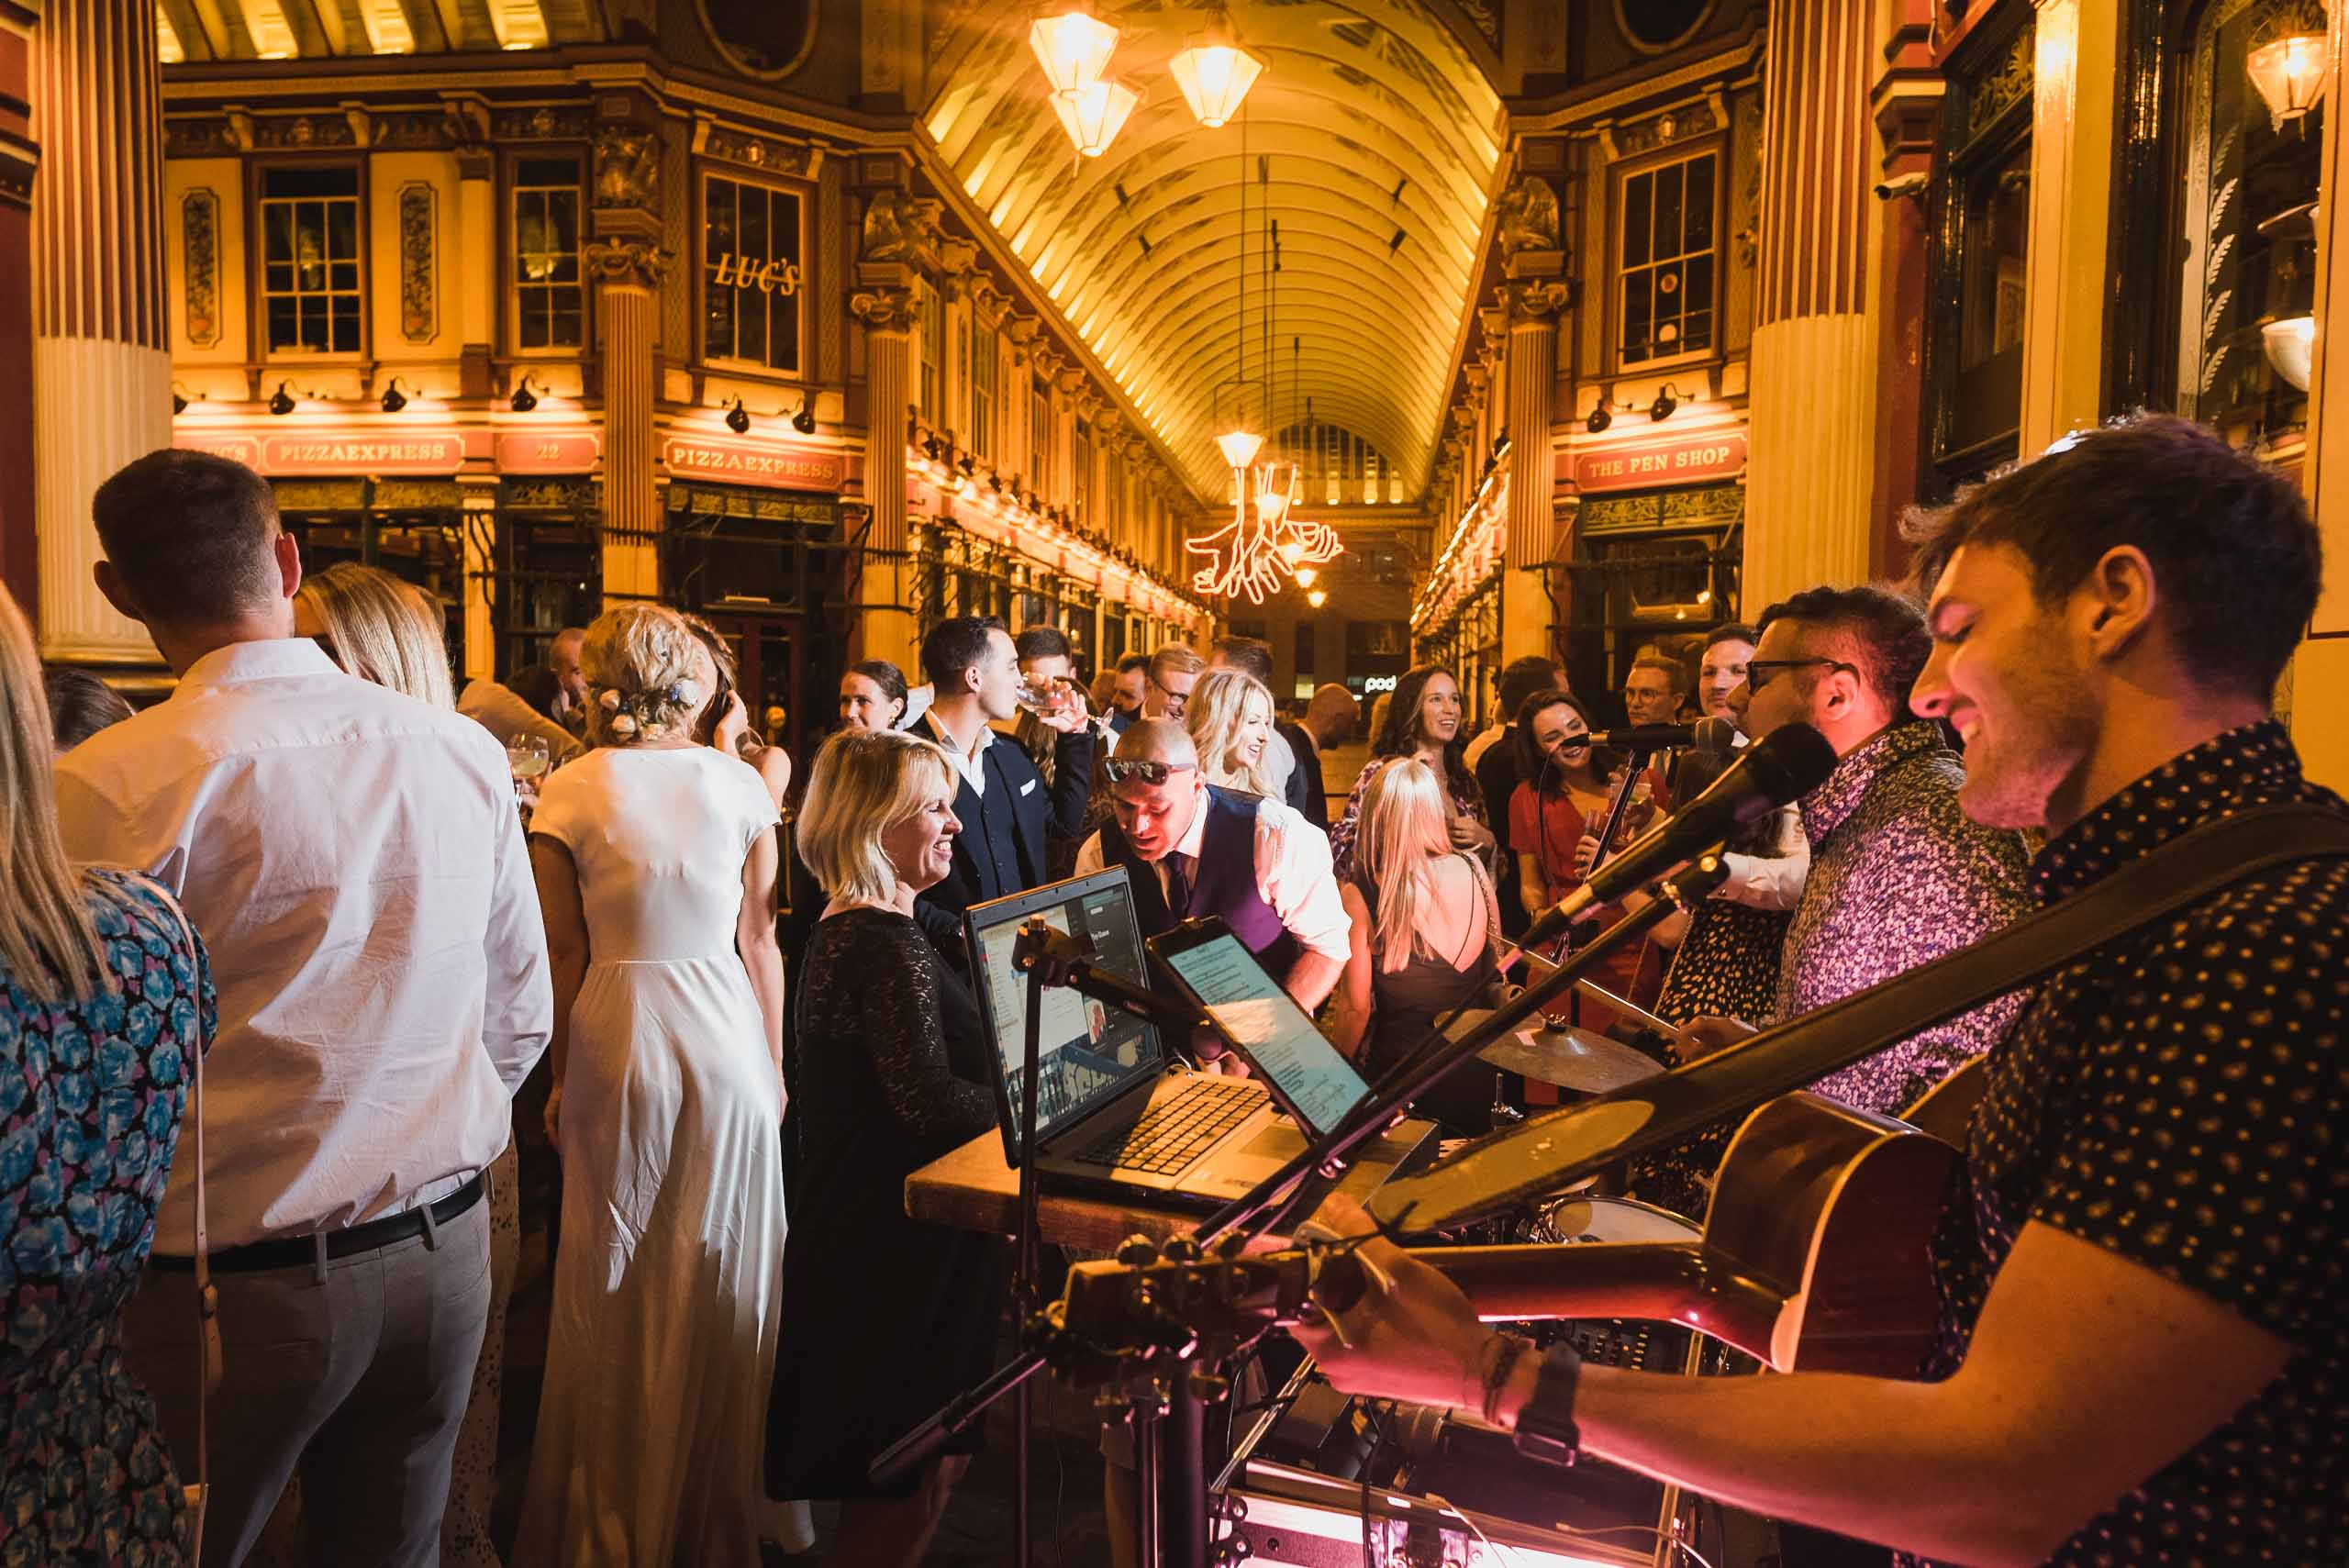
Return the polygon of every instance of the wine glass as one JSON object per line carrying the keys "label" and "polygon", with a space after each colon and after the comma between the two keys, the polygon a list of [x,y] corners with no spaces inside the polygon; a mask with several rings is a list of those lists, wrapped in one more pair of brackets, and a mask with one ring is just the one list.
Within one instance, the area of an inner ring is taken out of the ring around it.
{"label": "wine glass", "polygon": [[507,744],[510,773],[518,794],[534,794],[535,790],[525,788],[548,773],[551,763],[551,751],[548,739],[543,736],[515,736]]}

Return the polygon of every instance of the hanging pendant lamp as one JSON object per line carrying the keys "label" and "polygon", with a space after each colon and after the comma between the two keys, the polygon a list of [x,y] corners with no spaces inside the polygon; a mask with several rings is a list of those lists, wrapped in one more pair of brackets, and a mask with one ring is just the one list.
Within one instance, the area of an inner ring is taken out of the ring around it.
{"label": "hanging pendant lamp", "polygon": [[1120,82],[1104,79],[1087,83],[1074,93],[1055,95],[1052,105],[1077,151],[1085,157],[1100,157],[1118,134],[1140,101],[1140,95]]}
{"label": "hanging pendant lamp", "polygon": [[1168,66],[1195,117],[1203,128],[1219,128],[1236,116],[1252,85],[1264,68],[1261,61],[1238,45],[1232,37],[1226,15],[1219,6],[1205,30],[1187,40],[1187,46],[1170,59]]}
{"label": "hanging pendant lamp", "polygon": [[1120,38],[1119,29],[1092,16],[1082,3],[1070,5],[1057,14],[1040,16],[1031,23],[1030,41],[1055,95],[1069,96],[1101,78]]}

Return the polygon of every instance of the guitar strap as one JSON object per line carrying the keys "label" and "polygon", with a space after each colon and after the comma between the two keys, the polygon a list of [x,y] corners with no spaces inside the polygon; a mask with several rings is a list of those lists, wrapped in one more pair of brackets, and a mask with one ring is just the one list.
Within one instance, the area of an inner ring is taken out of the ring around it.
{"label": "guitar strap", "polygon": [[1441,1229],[1484,1218],[1552,1193],[1617,1161],[1679,1141],[1701,1128],[1808,1085],[1908,1036],[2058,971],[2108,943],[2141,929],[2259,873],[2284,865],[2349,856],[2349,816],[2319,804],[2286,803],[2259,806],[2198,827],[2131,865],[1965,948],[1663,1075],[1530,1120],[1483,1139],[1424,1174],[1389,1179],[1370,1204],[1379,1219],[1413,1229]]}

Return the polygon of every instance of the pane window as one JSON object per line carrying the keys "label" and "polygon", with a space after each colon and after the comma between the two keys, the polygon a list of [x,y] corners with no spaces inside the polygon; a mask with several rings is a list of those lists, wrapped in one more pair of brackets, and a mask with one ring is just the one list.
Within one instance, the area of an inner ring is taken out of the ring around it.
{"label": "pane window", "polygon": [[924,284],[919,288],[920,313],[919,333],[920,350],[920,378],[919,401],[924,418],[935,423],[942,417],[940,404],[940,369],[943,355],[944,317],[941,294]]}
{"label": "pane window", "polygon": [[1622,187],[1617,305],[1620,361],[1626,365],[1707,351],[1714,345],[1714,223],[1716,154],[1709,151],[1625,176]]}
{"label": "pane window", "polygon": [[362,350],[358,174],[356,169],[306,168],[266,170],[262,177],[263,307],[271,352],[353,353]]}
{"label": "pane window", "polygon": [[1072,506],[1074,520],[1081,526],[1087,521],[1087,504],[1091,484],[1092,445],[1089,423],[1080,420],[1075,422],[1073,448],[1074,475]]}
{"label": "pane window", "polygon": [[532,159],[517,164],[512,199],[514,279],[518,306],[517,346],[525,350],[581,347],[584,310],[580,253],[580,189],[577,165],[571,160]]}
{"label": "pane window", "polygon": [[1030,467],[1026,478],[1030,491],[1046,490],[1051,415],[1048,397],[1041,388],[1031,386],[1030,411]]}
{"label": "pane window", "polygon": [[993,417],[997,361],[996,337],[992,328],[974,323],[969,338],[970,351],[968,358],[970,427],[965,444],[969,450],[984,456],[993,457]]}
{"label": "pane window", "polygon": [[2027,139],[1994,161],[1971,171],[1958,188],[1965,204],[1956,372],[1947,447],[1961,452],[2020,428],[2031,151]]}
{"label": "pane window", "polygon": [[796,373],[801,367],[801,304],[803,290],[803,201],[799,193],[712,176],[705,181],[703,268],[704,354],[707,359],[746,361],[774,370]]}
{"label": "pane window", "polygon": [[2306,423],[2317,260],[2315,218],[2327,118],[2336,106],[2321,97],[2299,117],[2279,118],[2254,83],[2247,64],[2254,51],[2299,34],[2322,50],[2323,7],[2284,0],[2205,6],[2195,30],[2188,76],[2183,192],[2177,206],[2186,230],[2179,249],[2176,411],[2221,428],[2238,442],[2249,442]]}

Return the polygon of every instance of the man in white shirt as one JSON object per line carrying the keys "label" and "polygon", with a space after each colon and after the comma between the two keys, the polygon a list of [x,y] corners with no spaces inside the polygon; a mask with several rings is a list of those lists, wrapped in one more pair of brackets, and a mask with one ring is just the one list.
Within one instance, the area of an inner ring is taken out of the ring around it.
{"label": "man in white shirt", "polygon": [[[552,1006],[543,933],[507,762],[495,740],[473,721],[342,673],[313,641],[292,636],[301,563],[264,481],[241,465],[201,452],[163,450],[130,463],[95,495],[99,585],[117,609],[143,622],[181,681],[170,699],[86,742],[57,765],[60,821],[74,859],[135,866],[172,886],[210,951],[220,1019],[206,1073],[207,1232],[226,1349],[224,1386],[210,1403],[207,1557],[233,1568],[250,1549],[291,1475],[299,1471],[313,1527],[331,1533],[335,1562],[421,1568],[437,1563],[451,1461],[489,1308],[488,1229],[483,1173],[510,1140],[510,1097],[548,1043]],[[195,1474],[196,1298],[188,1262],[195,1171],[179,1161],[158,1215],[151,1267],[124,1329],[131,1368],[155,1398],[184,1475]]]}
{"label": "man in white shirt", "polygon": [[1325,1000],[1342,971],[1350,952],[1350,924],[1336,887],[1327,838],[1286,805],[1208,785],[1201,774],[1193,743],[1179,724],[1146,717],[1128,728],[1108,765],[1117,818],[1089,838],[1076,858],[1079,876],[1123,863],[1131,878],[1138,921],[1144,938],[1159,935],[1185,918],[1220,916],[1259,961],[1309,1013]]}

